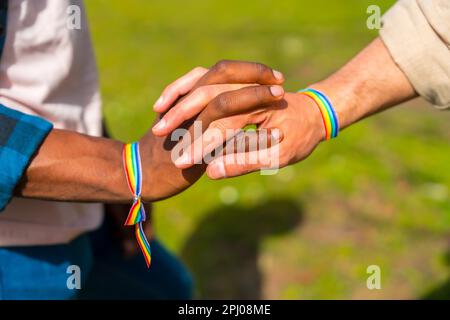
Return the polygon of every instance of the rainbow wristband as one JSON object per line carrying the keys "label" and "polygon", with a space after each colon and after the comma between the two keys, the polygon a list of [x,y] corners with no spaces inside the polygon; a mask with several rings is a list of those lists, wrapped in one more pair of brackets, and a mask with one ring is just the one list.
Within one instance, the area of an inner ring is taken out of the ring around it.
{"label": "rainbow wristband", "polygon": [[305,95],[312,99],[318,107],[321,113],[324,126],[325,130],[325,136],[326,140],[337,137],[339,130],[339,125],[337,116],[333,108],[331,103],[327,97],[321,92],[317,90],[310,88],[309,88],[298,91],[298,93]]}
{"label": "rainbow wristband", "polygon": [[123,162],[128,185],[130,190],[134,197],[134,201],[127,218],[125,222],[125,226],[135,226],[135,234],[137,241],[144,256],[147,267],[150,267],[151,259],[151,255],[150,246],[142,227],[142,223],[146,220],[145,210],[141,200],[142,178],[141,160],[139,150],[139,143],[125,144],[123,150]]}

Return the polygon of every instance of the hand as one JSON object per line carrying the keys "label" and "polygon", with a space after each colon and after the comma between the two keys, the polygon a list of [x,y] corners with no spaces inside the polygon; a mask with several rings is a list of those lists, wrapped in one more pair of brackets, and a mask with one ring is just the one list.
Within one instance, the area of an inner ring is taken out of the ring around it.
{"label": "hand", "polygon": [[[240,122],[235,118],[242,117],[249,123],[254,123],[258,125],[258,128],[279,128],[284,134],[283,139],[277,147],[278,164],[280,168],[284,167],[302,160],[309,156],[320,142],[325,139],[325,135],[321,115],[316,105],[308,98],[297,93],[286,93],[284,99],[267,107],[262,111],[252,114],[237,116],[233,119],[226,119],[218,120],[223,123],[218,125],[222,127],[230,127]],[[207,174],[210,178],[215,179],[238,176],[266,168],[271,166],[271,153],[266,157],[259,157],[257,162],[251,163],[237,164],[232,158],[239,156],[231,154],[217,158],[207,166]],[[261,118],[265,119],[261,122],[256,122]],[[248,152],[245,157],[250,158]]]}
{"label": "hand", "polygon": [[[185,169],[200,161],[205,155],[224,141],[218,141],[212,145],[207,141],[210,131],[219,129],[223,132],[222,136],[225,137],[224,130],[229,129],[240,129],[249,124],[255,124],[259,129],[266,128],[270,129],[279,128],[283,139],[277,148],[278,165],[282,167],[301,160],[309,155],[324,137],[324,132],[320,112],[310,99],[298,93],[285,94],[285,98],[274,103],[263,105],[263,108],[252,108],[244,107],[238,114],[215,121],[209,125],[209,129],[203,134],[202,148],[187,148],[187,154],[183,160],[176,163],[179,168]],[[163,118],[163,124],[153,128],[153,132],[158,135],[166,135],[174,129],[185,120],[202,111],[211,99],[217,96],[217,92],[221,91],[221,86],[205,85],[205,79],[216,78],[205,69],[195,69],[175,82],[164,90],[161,100],[155,105],[155,110],[166,111],[169,104],[177,100],[181,94],[184,94],[191,90],[184,100],[179,102],[168,111]],[[236,158],[240,156],[248,160],[252,153],[246,151],[245,155],[232,154],[220,156],[208,165],[207,173],[210,178],[216,179],[240,175],[272,166],[271,162],[274,155],[270,153],[265,157],[260,157],[256,154],[257,161],[252,163],[247,161],[238,165]],[[233,61],[221,61],[220,66],[220,74],[230,74],[243,83],[249,83],[247,75],[250,70],[264,70],[256,63]],[[272,76],[283,80],[281,73],[274,71]]]}
{"label": "hand", "polygon": [[[332,102],[339,121],[339,125],[341,130],[366,117],[413,98],[418,95],[405,75],[395,62],[381,39],[377,38],[343,67],[326,79],[312,86],[325,93]],[[215,122],[215,126],[219,128],[232,128],[237,126],[242,127],[249,123],[256,123],[258,127],[279,126],[286,136],[280,144],[280,167],[301,160],[311,153],[324,136],[324,130],[320,113],[314,103],[306,97],[299,94],[286,94],[284,101],[268,106],[263,111],[250,113],[245,110],[241,115]],[[223,157],[209,164],[207,172],[211,178],[217,178],[225,176],[233,176],[257,170],[261,164],[252,165],[248,164],[238,165],[227,163],[222,167]],[[229,73],[245,75],[246,70],[253,65],[242,62],[231,62],[232,65],[239,65],[239,69],[230,67]],[[184,101],[184,105],[197,111],[202,109],[207,101],[203,100],[193,106],[188,101]],[[172,129],[177,126],[178,119],[169,119],[169,113],[166,119]],[[184,113],[191,112],[181,107],[176,117],[182,118]],[[178,163],[179,167],[183,168],[191,166],[191,164]],[[195,160],[198,154],[191,154],[186,157]],[[228,65],[222,63],[225,74]]]}
{"label": "hand", "polygon": [[[217,128],[236,129],[241,128],[249,124],[256,124],[258,129],[267,128],[279,128],[283,134],[283,139],[277,147],[278,165],[282,167],[299,161],[307,157],[325,137],[321,115],[316,105],[306,96],[296,93],[286,93],[282,100],[266,105],[262,108],[247,112],[243,110],[241,114],[215,121],[214,125],[204,132],[203,137],[208,137],[209,131]],[[245,154],[233,154],[221,156],[212,161],[207,168],[207,175],[213,179],[237,176],[269,167],[274,155],[269,152],[265,157],[263,152],[255,156],[256,162],[237,163],[236,158],[241,157],[248,159],[252,156],[250,151]],[[189,154],[190,162],[176,163],[181,168],[188,168],[199,159],[205,156],[205,152],[201,152],[201,148],[197,148]],[[208,141],[203,141],[203,145],[208,145]],[[194,148],[187,149],[194,150]]]}
{"label": "hand", "polygon": [[[235,90],[246,86],[250,86],[255,84],[268,85],[280,85],[284,83],[284,78],[283,74],[264,65],[259,63],[223,60],[218,62],[210,69],[199,67],[195,68],[191,71],[166,87],[157,101],[154,106],[154,111],[161,113],[168,112],[153,129],[153,133],[158,136],[166,136],[185,121],[199,114],[206,106],[208,102],[222,93],[228,90]],[[173,104],[184,95],[189,99],[184,102]]]}
{"label": "hand", "polygon": [[[273,103],[282,99],[284,92],[282,87],[269,84],[277,84],[283,81],[275,77],[275,73],[269,68],[263,65],[255,64],[245,64],[245,76],[238,72],[232,72],[224,67],[225,62],[220,63],[204,74],[195,84],[193,83],[181,90],[180,86],[174,85],[168,87],[164,94],[172,91],[177,93],[165,95],[163,106],[157,110],[165,110],[170,107],[170,101],[176,101],[188,86],[196,92],[204,92],[208,100],[202,108],[195,112],[188,108],[191,112],[178,119],[177,125],[187,129],[190,135],[194,136],[193,120],[202,121],[203,132],[212,123],[222,118],[226,118],[246,110],[253,110],[265,105]],[[140,141],[143,172],[143,201],[153,201],[163,199],[179,193],[194,183],[205,172],[206,164],[193,165],[188,168],[177,168],[172,159],[172,152],[178,141],[171,141],[170,137],[161,136],[161,132],[172,126],[167,122],[168,126],[160,126],[160,131],[155,127],[146,134]],[[197,99],[199,95],[191,94],[181,101],[174,107],[179,108],[189,97]],[[242,83],[247,84],[242,86],[230,85],[225,85],[221,83]],[[200,84],[204,84],[208,89],[195,90]],[[256,83],[262,84],[257,86],[247,86]],[[238,64],[233,67],[240,67]],[[176,116],[176,112],[171,114]]]}
{"label": "hand", "polygon": [[[289,136],[284,142],[281,131],[281,165],[297,161],[308,155],[321,139],[323,132],[317,108],[311,102],[296,94],[287,94],[284,103],[275,104],[279,110],[274,109],[274,102],[282,98],[273,96],[270,103],[264,97],[269,89],[241,88],[224,94],[222,89],[192,106],[187,100],[179,100],[185,106],[177,112],[167,113],[159,126],[148,132],[141,142],[144,170],[143,200],[158,200],[174,194],[186,188],[198,178],[205,167],[181,170],[175,167],[169,154],[172,147],[161,138],[166,135],[190,114],[198,114],[197,119],[205,118],[210,127],[224,128],[224,121],[217,121],[221,116],[226,118],[232,112],[233,125],[243,126],[254,121],[259,127],[280,125]],[[38,149],[14,191],[14,195],[33,199],[86,202],[128,202],[131,198],[122,167],[122,143],[114,140],[87,136],[66,130],[53,129]],[[341,130],[357,121],[417,96],[417,92],[393,59],[381,39],[377,38],[336,73],[313,86],[326,94],[333,104]],[[155,109],[165,113],[181,95],[194,92],[202,86],[221,85],[225,83],[277,85],[283,83],[283,75],[262,65],[251,63],[225,61],[218,64],[210,70],[196,69],[167,88]],[[223,175],[212,163],[207,170],[210,177],[231,176],[255,170],[255,166],[230,167],[228,163]],[[278,120],[282,111],[288,109],[285,121]],[[245,95],[235,95],[240,90],[248,90]],[[233,107],[240,106],[242,115]],[[182,160],[176,165],[184,169]],[[271,86],[274,92],[282,88]],[[204,109],[210,109],[209,113],[203,114]],[[179,103],[171,109],[178,110]],[[250,97],[256,97],[257,103]],[[263,111],[255,112],[259,108]]]}

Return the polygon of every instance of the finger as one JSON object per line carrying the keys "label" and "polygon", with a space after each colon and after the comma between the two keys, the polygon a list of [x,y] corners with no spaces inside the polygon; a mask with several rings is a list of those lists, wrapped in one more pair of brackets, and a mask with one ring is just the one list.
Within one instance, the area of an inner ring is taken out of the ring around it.
{"label": "finger", "polygon": [[223,92],[232,91],[243,87],[250,86],[247,84],[222,84],[220,85],[213,85],[203,86],[196,89],[182,100],[177,103],[176,105],[169,109],[159,122],[152,128],[153,133],[158,136],[165,136],[181,125],[185,121],[192,118],[202,111],[210,101]]}
{"label": "finger", "polygon": [[214,179],[219,179],[239,176],[260,170],[277,169],[285,165],[284,163],[281,163],[279,156],[279,150],[282,144],[277,144],[266,150],[261,150],[243,153],[234,154],[230,154],[217,158],[208,165],[206,172],[209,178]]}
{"label": "finger", "polygon": [[[265,149],[269,149],[273,146],[277,144],[283,139],[283,135],[280,129],[274,128],[263,128],[259,129],[239,130],[239,132],[230,139],[227,139],[223,147],[222,155],[241,154],[248,153],[255,151],[262,151]],[[210,149],[209,153],[215,149]]]}
{"label": "finger", "polygon": [[204,162],[208,163],[212,161],[212,157],[217,157],[218,154],[223,154],[242,153],[270,148],[273,145],[283,140],[283,133],[278,129],[265,128],[256,130],[241,130],[246,124],[246,117],[236,116],[225,119],[222,119],[216,122],[211,123],[207,130],[188,147],[184,149],[183,154],[175,161],[175,165],[180,168],[184,169],[196,164]]}
{"label": "finger", "polygon": [[195,87],[211,84],[232,83],[254,83],[270,85],[271,84],[282,84],[284,81],[284,77],[282,73],[272,69],[265,65],[260,63],[239,61],[223,60],[214,65],[198,82]]}
{"label": "finger", "polygon": [[206,164],[210,163],[216,158],[221,157],[234,158],[235,162],[233,163],[242,164],[253,164],[258,163],[258,159],[263,158],[267,155],[269,149],[280,143],[283,137],[279,129],[272,129],[262,128],[264,129],[252,130],[242,130],[232,138],[227,140],[224,144],[217,148],[206,151],[203,156],[203,160]]}
{"label": "finger", "polygon": [[284,95],[284,90],[281,86],[275,85],[271,86],[263,85],[257,85],[243,88],[236,90],[222,93],[212,100],[202,112],[198,116],[197,120],[202,122],[203,125],[206,129],[210,124],[213,121],[238,114],[242,114],[256,110],[282,99]]}
{"label": "finger", "polygon": [[[244,119],[240,122],[229,126],[235,130],[239,124],[241,129],[248,120],[248,113],[282,99],[284,92],[283,88],[279,86],[253,86],[243,88],[233,91],[226,92],[221,94],[211,101],[205,109],[200,114],[197,119],[189,129],[188,137],[194,137],[195,142],[199,137],[195,128],[201,127],[202,134],[210,125],[213,121],[229,117],[240,113]],[[178,144],[177,150],[183,150],[183,153],[176,158],[175,165],[182,166],[193,164],[192,160],[192,153],[191,149],[196,149],[199,145],[191,143],[194,141],[181,140]],[[222,131],[226,130],[228,126],[222,127]],[[216,122],[217,125],[222,122]]]}
{"label": "finger", "polygon": [[164,112],[181,96],[189,92],[199,80],[202,77],[208,72],[208,69],[201,67],[197,67],[192,70],[169,85],[164,89],[161,95],[155,103],[153,108],[155,112]]}
{"label": "finger", "polygon": [[213,121],[235,115],[241,114],[245,117],[249,113],[262,108],[281,101],[284,95],[284,89],[280,86],[267,86],[259,85],[257,86],[247,87],[232,91],[226,92],[221,94],[211,101],[205,109],[200,113],[195,121],[189,120],[183,125],[188,125],[188,129],[185,133],[173,131],[169,139],[176,144],[173,149],[177,151],[172,158],[173,162],[184,163],[190,163],[189,154],[185,155],[186,151],[189,151],[193,142],[204,132]]}

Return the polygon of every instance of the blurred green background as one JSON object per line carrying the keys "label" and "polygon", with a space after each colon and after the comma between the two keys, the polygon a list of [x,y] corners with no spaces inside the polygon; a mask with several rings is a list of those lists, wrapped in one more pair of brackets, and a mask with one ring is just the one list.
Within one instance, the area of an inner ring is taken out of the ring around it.
{"label": "blurred green background", "polygon": [[[156,235],[186,262],[196,277],[199,298],[268,298],[272,299],[339,298],[450,298],[450,149],[449,112],[439,112],[418,100],[369,119],[346,130],[334,141],[322,144],[310,158],[273,176],[250,175],[245,177],[216,182],[204,178],[185,193],[155,205]],[[339,1],[266,1],[219,1],[197,0],[189,1],[98,0],[86,2],[100,73],[105,115],[113,136],[125,140],[135,140],[148,129],[155,117],[151,107],[164,86],[196,66],[210,66],[222,58],[263,62],[283,72],[287,79],[286,88],[292,91],[327,76],[365,46],[377,33],[366,28],[367,6],[376,3],[385,12],[394,1],[353,0]],[[373,264],[381,266],[382,290],[368,290],[366,268]]]}

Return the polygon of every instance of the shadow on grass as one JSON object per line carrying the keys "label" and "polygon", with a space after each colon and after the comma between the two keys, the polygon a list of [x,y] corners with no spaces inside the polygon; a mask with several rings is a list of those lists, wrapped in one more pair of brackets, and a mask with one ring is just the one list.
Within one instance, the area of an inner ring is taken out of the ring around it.
{"label": "shadow on grass", "polygon": [[[450,276],[445,282],[424,295],[420,298],[427,300],[450,300]],[[445,262],[446,266],[450,269],[450,250],[448,250],[445,254]]]}
{"label": "shadow on grass", "polygon": [[189,266],[195,277],[198,290],[201,298],[212,299],[257,299],[262,298],[261,287],[261,273],[258,267],[258,257],[262,240],[269,236],[286,233],[298,226],[302,219],[302,211],[298,204],[288,199],[270,200],[258,206],[247,208],[236,206],[220,207],[206,215],[205,219],[198,224],[182,251],[182,256]]}

